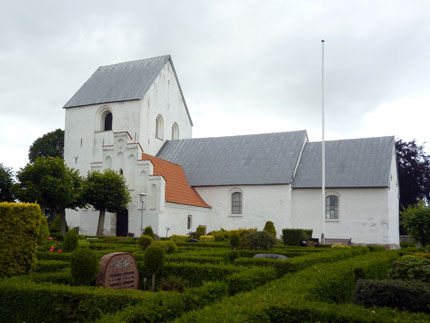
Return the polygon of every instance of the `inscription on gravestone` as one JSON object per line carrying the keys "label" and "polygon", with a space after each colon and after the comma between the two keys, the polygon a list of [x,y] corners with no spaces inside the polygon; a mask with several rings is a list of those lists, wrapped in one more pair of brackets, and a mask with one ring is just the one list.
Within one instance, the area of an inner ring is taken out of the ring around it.
{"label": "inscription on gravestone", "polygon": [[130,253],[122,252],[118,252],[105,255],[99,261],[100,269],[96,282],[97,286],[103,286],[104,288],[119,289],[137,289],[139,284],[139,274],[135,258]]}

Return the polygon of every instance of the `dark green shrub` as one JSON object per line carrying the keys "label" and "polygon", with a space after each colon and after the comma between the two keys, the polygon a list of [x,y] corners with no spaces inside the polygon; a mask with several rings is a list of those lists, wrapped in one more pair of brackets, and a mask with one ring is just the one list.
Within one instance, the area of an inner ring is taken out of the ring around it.
{"label": "dark green shrub", "polygon": [[155,274],[162,268],[164,260],[164,252],[163,248],[160,247],[154,244],[147,247],[144,256],[144,261],[145,267],[149,272],[152,276],[152,291],[155,292]]}
{"label": "dark green shrub", "polygon": [[425,282],[430,282],[430,259],[426,257],[411,255],[407,255],[400,258],[393,263],[389,274],[392,279],[415,280],[419,280]]}
{"label": "dark green shrub", "polygon": [[154,235],[153,230],[151,226],[149,226],[145,227],[145,228],[142,235],[150,236],[150,237],[154,239]]}
{"label": "dark green shrub", "polygon": [[189,287],[189,282],[188,282],[177,276],[169,276],[161,279],[161,289],[164,291],[177,291],[181,293],[182,293],[186,290],[185,289]]}
{"label": "dark green shrub", "polygon": [[383,246],[373,245],[369,245],[367,246],[370,252],[376,252],[385,251],[385,248]]}
{"label": "dark green shrub", "polygon": [[58,214],[55,218],[53,222],[51,224],[49,228],[51,233],[59,233],[61,228],[61,216]]}
{"label": "dark green shrub", "polygon": [[79,239],[78,242],[78,247],[81,248],[90,248],[91,245],[89,241],[84,239]]}
{"label": "dark green shrub", "polygon": [[94,281],[98,274],[99,270],[99,263],[97,259],[95,254],[89,249],[78,249],[72,253],[70,262],[72,278],[75,284],[82,285],[91,285]]}
{"label": "dark green shrub", "polygon": [[271,221],[267,221],[264,227],[263,231],[267,232],[276,238],[276,230],[273,222]]}
{"label": "dark green shrub", "polygon": [[275,245],[276,241],[275,237],[269,233],[264,231],[260,231],[258,232],[250,232],[246,237],[248,248],[256,250],[259,249],[267,250],[271,248]]}
{"label": "dark green shrub", "polygon": [[300,229],[283,229],[282,232],[283,233],[282,237],[284,245],[296,246],[300,246],[301,242],[309,240],[312,236],[312,230]]}
{"label": "dark green shrub", "polygon": [[41,221],[39,232],[39,234],[37,240],[38,245],[42,244],[45,241],[49,239],[50,233],[48,224],[47,220],[45,216],[41,215],[40,221]]}
{"label": "dark green shrub", "polygon": [[38,204],[11,203],[5,202],[1,202],[0,208],[0,278],[10,276],[30,273],[34,271],[37,259],[36,256],[37,240],[40,232],[41,218],[41,212]]}
{"label": "dark green shrub", "polygon": [[153,241],[151,245],[157,246],[161,248],[168,254],[172,254],[176,252],[177,248],[177,246],[175,242],[174,241],[166,240],[160,240],[158,241]]}
{"label": "dark green shrub", "polygon": [[239,247],[240,243],[240,238],[238,234],[234,233],[230,235],[230,246],[235,250]]}
{"label": "dark green shrub", "polygon": [[63,248],[65,252],[71,252],[75,250],[78,246],[78,242],[79,238],[78,233],[74,230],[70,230],[65,234],[64,239]]}
{"label": "dark green shrub", "polygon": [[138,243],[140,246],[142,250],[144,250],[151,245],[153,241],[154,241],[152,237],[148,235],[141,235],[138,239]]}
{"label": "dark green shrub", "polygon": [[424,201],[420,200],[418,204],[412,205],[400,212],[401,216],[401,224],[408,234],[412,236],[415,241],[421,243],[425,250],[429,244],[430,246],[430,205],[427,205]]}
{"label": "dark green shrub", "polygon": [[240,257],[240,253],[238,251],[234,250],[229,252],[225,255],[225,263],[230,264],[232,264],[236,259]]}
{"label": "dark green shrub", "polygon": [[381,307],[389,307],[412,312],[421,312],[430,313],[430,284],[419,281],[385,280],[359,280],[356,285],[355,300],[356,303],[368,307],[374,306]]}

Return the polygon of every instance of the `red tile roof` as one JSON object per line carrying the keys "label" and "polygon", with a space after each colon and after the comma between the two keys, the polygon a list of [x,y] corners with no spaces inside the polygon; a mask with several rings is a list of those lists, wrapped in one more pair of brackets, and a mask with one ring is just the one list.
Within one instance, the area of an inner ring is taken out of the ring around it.
{"label": "red tile roof", "polygon": [[142,160],[150,160],[154,167],[153,175],[157,176],[158,175],[163,177],[166,183],[165,196],[165,200],[168,202],[201,207],[207,208],[211,208],[188,183],[184,172],[181,166],[153,156],[143,153],[142,154]]}

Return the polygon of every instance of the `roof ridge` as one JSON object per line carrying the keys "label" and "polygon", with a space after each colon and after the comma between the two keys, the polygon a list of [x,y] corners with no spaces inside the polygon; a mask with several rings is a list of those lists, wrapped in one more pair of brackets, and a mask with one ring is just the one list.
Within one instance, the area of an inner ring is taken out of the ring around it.
{"label": "roof ridge", "polygon": [[[363,140],[370,139],[390,138],[395,138],[395,136],[394,135],[390,135],[388,136],[376,136],[372,137],[356,138],[338,139],[329,140],[325,140],[325,142],[345,141]],[[320,143],[323,141],[310,141],[307,143]]]}
{"label": "roof ridge", "polygon": [[97,68],[98,69],[105,67],[110,67],[118,65],[129,64],[144,61],[153,60],[159,58],[165,58],[170,59],[171,57],[169,53],[168,55],[164,55],[147,58],[134,60],[130,61],[126,61],[118,63],[109,64],[105,65],[102,65]]}
{"label": "roof ridge", "polygon": [[218,139],[229,138],[236,137],[234,138],[241,137],[246,137],[264,135],[282,134],[291,133],[298,133],[302,132],[303,133],[307,133],[307,131],[305,130],[296,130],[292,131],[281,131],[277,132],[261,133],[250,134],[238,135],[221,136],[215,137],[208,137],[190,138],[180,139],[170,140],[166,140],[166,142],[179,141],[197,140],[200,139]]}

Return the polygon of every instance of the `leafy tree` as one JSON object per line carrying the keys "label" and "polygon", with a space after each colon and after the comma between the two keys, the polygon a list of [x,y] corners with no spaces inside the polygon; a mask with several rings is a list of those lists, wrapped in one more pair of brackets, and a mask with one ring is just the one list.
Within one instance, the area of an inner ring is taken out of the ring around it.
{"label": "leafy tree", "polygon": [[83,195],[84,199],[87,203],[92,205],[95,209],[100,211],[98,220],[97,233],[98,236],[103,235],[103,231],[105,219],[105,211],[116,213],[125,210],[130,199],[130,197],[124,177],[110,169],[106,169],[103,173],[96,171],[89,172],[87,178],[84,182],[84,186]]}
{"label": "leafy tree", "polygon": [[164,260],[164,252],[163,248],[160,247],[155,245],[149,245],[151,246],[147,247],[144,255],[144,264],[145,266],[152,275],[152,292],[155,292],[155,275],[161,268],[163,264]]}
{"label": "leafy tree", "polygon": [[28,164],[16,174],[19,182],[15,187],[15,192],[18,199],[24,202],[37,202],[40,206],[44,215],[47,207],[51,212],[51,224],[59,212],[61,215],[61,233],[64,234],[66,230],[65,209],[70,208],[83,207],[84,204],[81,198],[82,181],[77,171],[69,168],[65,165],[64,160],[58,157],[45,157],[47,158],[38,157],[33,164]]}
{"label": "leafy tree", "polygon": [[430,156],[426,154],[422,145],[418,145],[415,140],[409,142],[405,142],[400,139],[396,141],[396,147],[398,166],[400,197],[400,205],[402,209],[415,204],[420,200],[430,200]]}
{"label": "leafy tree", "polygon": [[14,197],[12,189],[13,183],[13,173],[11,169],[5,166],[1,163],[0,164],[0,202],[12,202],[14,201]]}
{"label": "leafy tree", "polygon": [[420,243],[427,251],[427,246],[430,245],[430,206],[423,202],[424,201],[419,201],[419,203],[408,207],[401,212],[402,217],[401,224],[404,227],[408,234],[410,234],[414,237],[415,241]]}
{"label": "leafy tree", "polygon": [[267,221],[264,227],[263,231],[267,232],[272,235],[276,238],[276,230],[273,222],[271,221]]}
{"label": "leafy tree", "polygon": [[55,131],[50,132],[35,140],[30,147],[29,152],[29,159],[32,164],[39,157],[58,157],[62,159],[64,158],[64,130],[60,129],[56,129]]}

